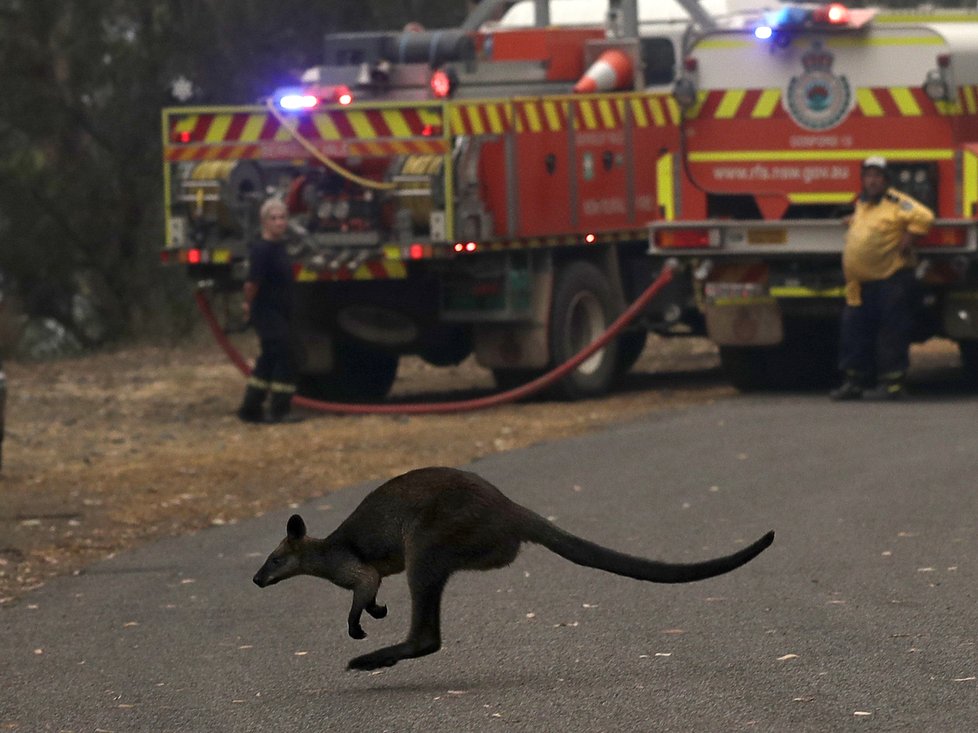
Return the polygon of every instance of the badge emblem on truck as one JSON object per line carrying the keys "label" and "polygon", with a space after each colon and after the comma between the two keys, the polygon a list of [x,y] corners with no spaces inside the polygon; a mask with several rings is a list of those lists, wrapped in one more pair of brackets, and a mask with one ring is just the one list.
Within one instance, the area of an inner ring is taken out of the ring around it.
{"label": "badge emblem on truck", "polygon": [[791,78],[787,89],[786,104],[789,114],[798,125],[810,130],[826,130],[839,124],[848,114],[851,108],[852,95],[849,83],[845,77],[832,74],[834,55],[819,42],[815,41],[812,46],[802,57],[803,74]]}

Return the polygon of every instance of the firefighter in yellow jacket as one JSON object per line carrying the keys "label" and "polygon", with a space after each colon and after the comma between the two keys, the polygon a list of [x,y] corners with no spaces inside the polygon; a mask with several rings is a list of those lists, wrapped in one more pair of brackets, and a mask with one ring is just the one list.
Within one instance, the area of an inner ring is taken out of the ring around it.
{"label": "firefighter in yellow jacket", "polygon": [[899,399],[905,396],[905,379],[909,364],[909,351],[917,293],[915,271],[917,262],[913,247],[929,230],[935,215],[931,210],[911,197],[891,187],[886,158],[873,156],[866,159],[861,167],[862,190],[849,223],[843,253],[843,267],[846,283],[846,305],[842,316],[839,365],[845,376],[845,382],[831,393],[832,399],[843,400],[866,397],[878,399]]}

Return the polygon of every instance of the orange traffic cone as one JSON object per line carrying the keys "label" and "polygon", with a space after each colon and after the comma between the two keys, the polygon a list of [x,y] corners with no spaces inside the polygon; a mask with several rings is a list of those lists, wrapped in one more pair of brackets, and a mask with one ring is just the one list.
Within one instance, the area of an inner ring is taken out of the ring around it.
{"label": "orange traffic cone", "polygon": [[601,54],[598,58],[589,68],[573,88],[574,93],[592,93],[621,89],[631,85],[633,77],[633,67],[632,60],[622,51],[618,49],[609,49]]}

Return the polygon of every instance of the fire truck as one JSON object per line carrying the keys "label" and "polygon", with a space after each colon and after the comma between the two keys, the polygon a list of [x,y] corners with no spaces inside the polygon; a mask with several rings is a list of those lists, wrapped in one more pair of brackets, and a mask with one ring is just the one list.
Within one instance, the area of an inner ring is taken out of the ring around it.
{"label": "fire truck", "polygon": [[674,213],[650,224],[650,251],[655,258],[675,257],[687,266],[686,291],[666,307],[695,317],[679,319],[708,335],[717,345],[729,380],[743,389],[823,384],[835,378],[839,315],[844,303],[840,260],[845,217],[860,186],[860,162],[872,154],[887,158],[893,185],[932,208],[939,218],[919,250],[920,301],[916,316],[915,341],[941,335],[958,342],[966,375],[978,378],[978,273],[976,247],[978,208],[978,15],[973,11],[887,12],[849,8],[835,3],[822,6],[788,6],[752,16],[737,28],[715,28],[696,33],[687,46],[673,96],[681,108],[680,137],[681,181]]}
{"label": "fire truck", "polygon": [[929,294],[921,315],[928,332],[959,338],[967,360],[978,340],[978,288],[968,291],[975,249],[977,55],[974,16],[889,18],[838,6],[786,6],[784,19],[748,9],[742,0],[613,1],[599,11],[591,0],[484,0],[460,29],[327,35],[323,63],[257,105],[209,108],[177,107],[162,111],[167,238],[161,256],[222,294],[238,290],[246,272],[247,243],[257,230],[257,209],[267,196],[281,196],[290,208],[302,394],[328,399],[380,399],[391,389],[400,356],[413,353],[436,365],[452,365],[473,354],[503,388],[527,381],[565,361],[596,340],[670,261],[684,270],[623,333],[559,381],[558,391],[570,399],[602,394],[636,361],[649,333],[710,336],[719,346],[724,368],[738,387],[767,386],[788,374],[821,373],[820,360],[834,357],[833,331],[840,306],[840,209],[855,195],[859,161],[870,152],[888,155],[898,171],[896,183],[936,209],[940,217],[920,269]]}

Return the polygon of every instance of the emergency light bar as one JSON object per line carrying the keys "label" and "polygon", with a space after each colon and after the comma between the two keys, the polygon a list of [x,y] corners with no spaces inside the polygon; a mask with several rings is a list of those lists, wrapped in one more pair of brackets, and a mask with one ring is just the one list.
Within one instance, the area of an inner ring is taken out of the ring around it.
{"label": "emergency light bar", "polygon": [[280,108],[291,111],[315,108],[319,103],[319,99],[313,95],[300,92],[290,92],[278,97],[277,103]]}
{"label": "emergency light bar", "polygon": [[873,11],[855,13],[842,3],[830,3],[822,6],[785,6],[777,10],[763,13],[760,23],[754,29],[754,36],[761,40],[777,39],[780,32],[832,28],[859,28],[871,19]]}
{"label": "emergency light bar", "polygon": [[324,103],[337,103],[344,106],[351,104],[354,98],[351,91],[346,85],[336,85],[338,86],[326,87],[290,88],[278,90],[273,96],[276,105],[280,108],[287,111],[302,111],[314,109]]}

